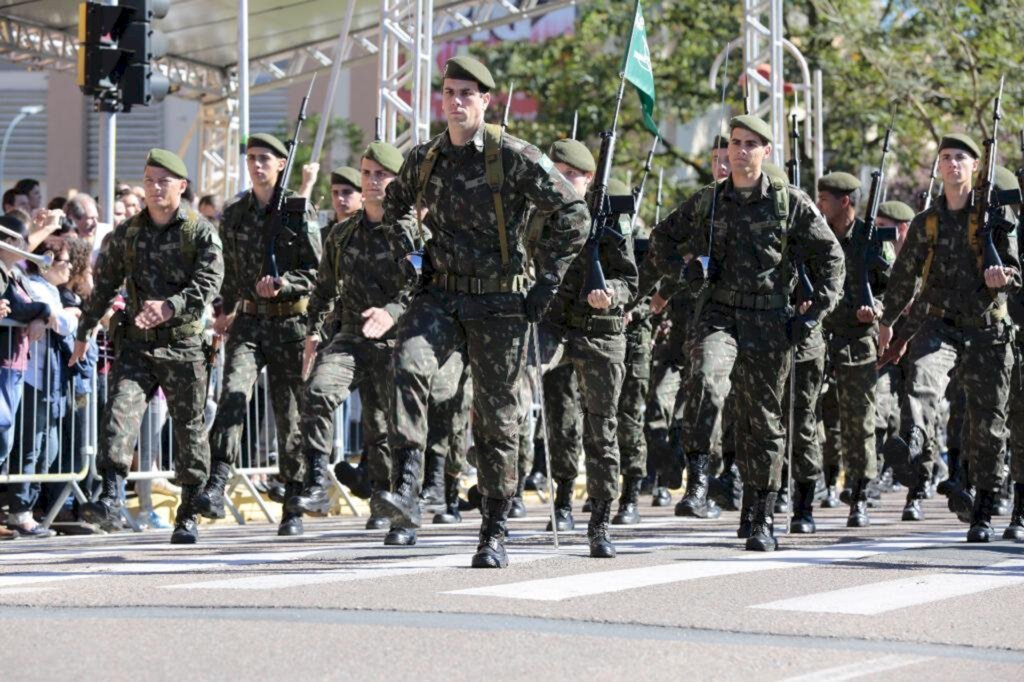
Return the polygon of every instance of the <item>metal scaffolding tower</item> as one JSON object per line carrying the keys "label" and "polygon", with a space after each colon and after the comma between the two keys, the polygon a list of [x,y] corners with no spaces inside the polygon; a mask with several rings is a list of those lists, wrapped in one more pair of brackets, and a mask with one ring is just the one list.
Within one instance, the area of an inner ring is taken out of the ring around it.
{"label": "metal scaffolding tower", "polygon": [[[433,0],[381,0],[381,16],[378,61],[379,84],[378,111],[383,139],[402,149],[427,141],[430,137],[430,130],[433,17]],[[410,102],[403,98],[403,93],[408,95]]]}

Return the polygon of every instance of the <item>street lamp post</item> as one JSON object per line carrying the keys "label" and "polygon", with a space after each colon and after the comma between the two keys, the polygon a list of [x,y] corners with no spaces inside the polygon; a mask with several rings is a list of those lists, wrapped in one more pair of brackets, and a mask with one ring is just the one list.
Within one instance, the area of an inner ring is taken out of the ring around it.
{"label": "street lamp post", "polygon": [[29,105],[21,108],[19,113],[12,119],[5,132],[0,150],[0,184],[5,176],[5,167],[6,153],[9,141],[14,129],[21,121],[29,116],[41,113],[45,108],[41,105]]}

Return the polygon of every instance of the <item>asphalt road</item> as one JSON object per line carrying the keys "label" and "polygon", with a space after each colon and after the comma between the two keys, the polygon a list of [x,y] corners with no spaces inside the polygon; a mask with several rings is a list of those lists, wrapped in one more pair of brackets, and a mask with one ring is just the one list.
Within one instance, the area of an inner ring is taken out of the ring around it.
{"label": "asphalt road", "polygon": [[0,545],[0,611],[7,642],[0,664],[0,679],[49,681],[83,676],[116,679],[389,679],[412,674],[419,680],[520,679],[692,679],[823,680],[916,678],[939,680],[1024,679],[1024,543],[965,544],[965,527],[944,509],[944,500],[927,501],[925,522],[900,523],[901,495],[885,495],[868,529],[845,529],[845,508],[816,511],[820,531],[814,536],[780,536],[782,551],[771,554],[746,553],[735,536],[736,512],[712,521],[674,518],[671,509],[652,509],[644,497],[641,526],[613,528],[619,557],[613,561],[587,558],[584,515],[576,512],[581,530],[563,535],[561,550],[553,551],[540,504],[530,504],[528,518],[511,522],[510,567],[502,571],[469,570],[479,518],[474,512],[459,526],[426,526],[415,548],[386,548],[380,531],[363,531],[361,518],[307,519],[305,537],[281,540],[267,524],[204,526],[199,546],[169,546],[167,531],[15,541]]}

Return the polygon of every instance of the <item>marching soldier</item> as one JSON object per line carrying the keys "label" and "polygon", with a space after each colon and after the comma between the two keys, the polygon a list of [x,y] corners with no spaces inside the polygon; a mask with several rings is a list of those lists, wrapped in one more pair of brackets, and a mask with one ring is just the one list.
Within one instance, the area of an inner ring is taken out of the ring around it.
{"label": "marching soldier", "polygon": [[126,307],[120,319],[111,323],[111,334],[117,340],[107,405],[102,418],[97,466],[103,485],[98,501],[81,505],[83,519],[109,530],[119,526],[121,488],[131,466],[135,441],[147,401],[159,387],[164,391],[173,426],[176,480],[181,484],[182,494],[171,539],[173,544],[193,544],[198,538],[196,498],[209,473],[210,453],[204,427],[207,368],[203,345],[204,314],[221,286],[224,270],[221,242],[211,223],[181,202],[188,183],[185,163],[170,151],[155,148],[148,153],[144,173],[146,209],[116,227],[101,254],[96,269],[93,294],[82,313],[70,366],[85,357],[89,336],[110,307],[123,283],[127,288]]}
{"label": "marching soldier", "polygon": [[965,424],[971,425],[962,435],[961,454],[969,463],[969,484],[976,486],[968,542],[988,542],[992,537],[991,516],[995,493],[1002,484],[1002,460],[1007,434],[1007,412],[1012,366],[1013,327],[1007,311],[1007,298],[1022,287],[1015,222],[1008,208],[1001,209],[991,238],[1003,264],[985,267],[972,181],[981,153],[977,143],[966,135],[954,134],[942,138],[939,151],[939,169],[943,182],[943,194],[932,207],[915,217],[893,270],[879,340],[880,352],[892,342],[891,356],[899,357],[909,344],[906,332],[893,333],[892,325],[899,320],[906,305],[914,298],[913,314],[923,320],[909,347],[910,377],[902,405],[899,435],[887,441],[884,452],[896,475],[910,485],[906,506],[919,514],[933,462],[923,453],[932,409],[944,393],[952,371],[957,371],[965,397]]}
{"label": "marching soldier", "polygon": [[360,170],[347,166],[341,166],[331,171],[331,197],[332,207],[335,212],[335,224],[341,223],[354,215],[363,208],[362,184],[362,175]]}
{"label": "marching soldier", "polygon": [[[394,461],[392,491],[373,496],[374,508],[391,519],[393,526],[413,529],[421,524],[418,497],[426,435],[430,382],[444,361],[456,350],[465,348],[474,384],[474,435],[482,500],[482,522],[478,550],[472,560],[472,567],[506,567],[508,562],[504,545],[507,517],[517,482],[519,380],[524,367],[529,323],[539,320],[557,292],[560,281],[585,239],[588,217],[584,203],[543,152],[483,121],[494,83],[489,70],[477,60],[462,55],[447,61],[443,83],[443,106],[448,122],[447,130],[429,142],[412,150],[386,197],[384,221],[396,257],[405,258],[416,245],[394,224],[414,207],[429,209],[423,221],[431,236],[424,255],[422,283],[398,326],[390,442]],[[536,281],[528,290],[524,238],[531,208],[550,216],[550,234],[540,243]]]}
{"label": "marching soldier", "polygon": [[[772,552],[777,546],[773,525],[774,503],[780,485],[784,445],[782,394],[790,363],[790,348],[804,340],[836,303],[844,272],[842,250],[808,196],[796,187],[788,186],[762,172],[762,164],[771,151],[772,133],[766,122],[745,114],[731,119],[729,155],[732,175],[722,183],[702,189],[681,206],[678,217],[653,231],[656,263],[665,277],[679,279],[686,268],[686,277],[699,291],[691,357],[693,365],[685,397],[685,421],[690,427],[684,441],[688,459],[708,457],[726,396],[732,385],[736,398],[737,455],[743,480],[756,490],[741,513],[740,536],[747,536],[746,549]],[[799,315],[789,305],[795,282],[794,259],[803,260],[816,276],[816,285],[809,309]],[[711,235],[708,225],[713,198],[717,210]],[[707,261],[696,260],[707,253]]]}
{"label": "marching soldier", "polygon": [[[322,248],[319,224],[307,202],[304,215],[291,216],[279,235],[270,236],[269,206],[288,155],[287,147],[272,134],[252,134],[247,143],[247,167],[254,186],[225,208],[221,228],[224,245],[225,275],[222,291],[224,319],[218,326],[228,333],[224,359],[223,388],[210,438],[213,462],[210,478],[196,501],[196,508],[207,518],[224,518],[224,488],[231,475],[231,467],[238,461],[249,404],[261,367],[268,371],[268,396],[275,418],[281,474],[286,483],[286,499],[300,492],[304,477],[299,426],[302,379],[302,355],[309,295],[314,285]],[[301,515],[285,510],[277,534],[287,536],[303,534]],[[265,257],[271,237],[280,276],[275,279],[265,271]],[[285,198],[299,196],[288,190]]]}

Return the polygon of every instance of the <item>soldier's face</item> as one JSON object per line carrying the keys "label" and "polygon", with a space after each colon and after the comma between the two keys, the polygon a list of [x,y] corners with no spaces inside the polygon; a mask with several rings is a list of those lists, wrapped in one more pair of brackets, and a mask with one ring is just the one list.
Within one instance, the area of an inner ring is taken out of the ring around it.
{"label": "soldier's face", "polygon": [[153,166],[147,166],[144,174],[143,185],[146,196],[146,204],[150,211],[156,211],[163,212],[175,210],[179,207],[181,198],[187,186],[187,180],[175,176],[164,168]]}
{"label": "soldier's face", "polygon": [[763,161],[771,152],[771,144],[766,143],[756,134],[744,128],[736,128],[732,129],[728,152],[728,158],[732,171],[738,172],[744,175],[756,175],[760,173]]}
{"label": "soldier's face", "polygon": [[481,93],[476,81],[446,78],[443,82],[443,109],[449,126],[468,131],[475,131],[483,123],[485,111],[490,101],[490,93]]}
{"label": "soldier's face", "polygon": [[266,149],[261,147],[255,147],[247,152],[246,159],[248,171],[254,185],[265,187],[275,185],[279,175],[283,170],[286,160],[277,156]]}
{"label": "soldier's face", "polygon": [[833,228],[840,223],[848,205],[848,201],[844,201],[844,197],[840,197],[827,191],[820,190],[816,204],[819,210],[825,218],[828,224]]}
{"label": "soldier's face", "polygon": [[939,156],[939,170],[944,184],[954,186],[968,184],[971,180],[973,174],[977,168],[977,159],[967,152],[963,150],[950,148],[941,150]]}
{"label": "soldier's face", "polygon": [[389,171],[378,163],[368,158],[362,158],[361,163],[361,174],[362,196],[364,202],[383,203],[386,188],[395,178],[396,174]]}
{"label": "soldier's face", "polygon": [[594,173],[582,171],[562,162],[556,162],[553,166],[566,178],[581,197],[584,197],[594,177]]}
{"label": "soldier's face", "polygon": [[712,151],[712,171],[715,182],[723,180],[729,176],[731,172],[731,165],[728,156],[727,150],[717,148]]}
{"label": "soldier's face", "polygon": [[347,184],[335,184],[331,186],[331,192],[332,206],[338,219],[340,220],[349,216],[361,209],[363,204],[362,195],[358,190]]}

